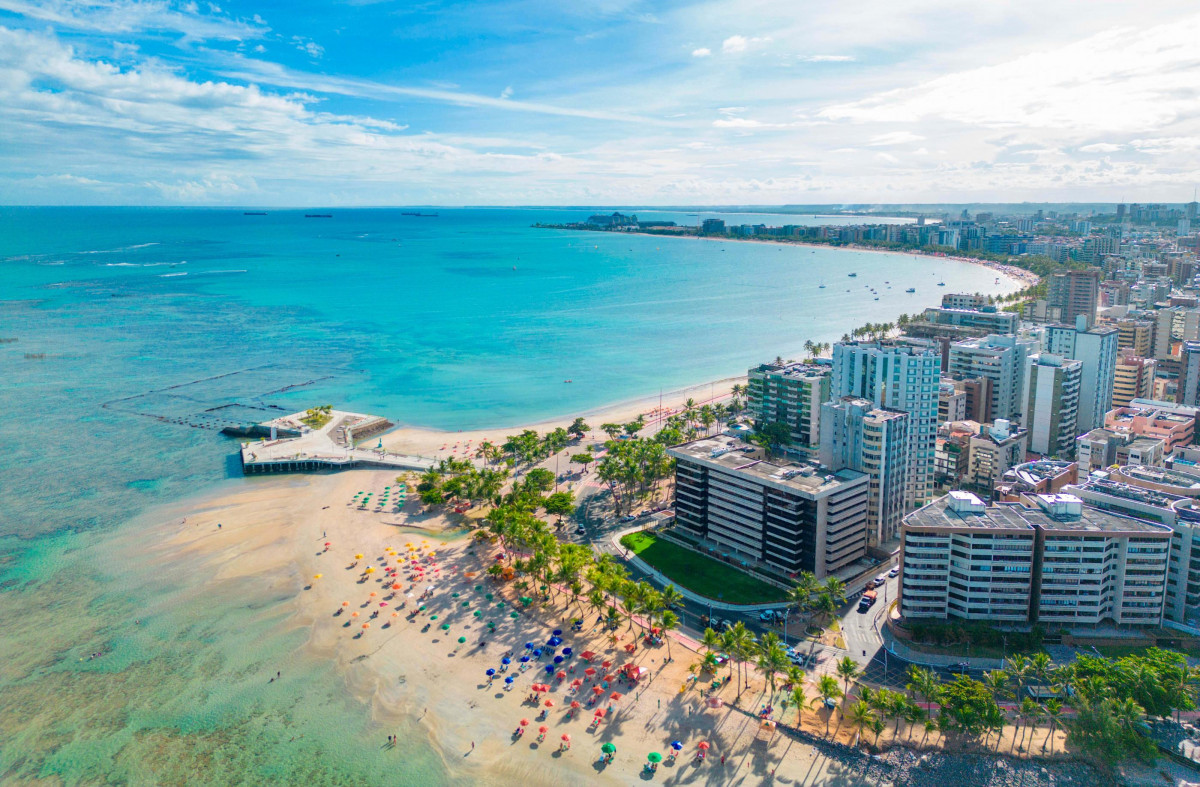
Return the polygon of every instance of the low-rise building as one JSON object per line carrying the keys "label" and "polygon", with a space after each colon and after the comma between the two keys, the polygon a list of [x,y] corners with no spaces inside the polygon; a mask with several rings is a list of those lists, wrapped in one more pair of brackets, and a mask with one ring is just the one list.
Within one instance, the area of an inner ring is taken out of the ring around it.
{"label": "low-rise building", "polygon": [[907,515],[902,526],[900,612],[905,619],[960,619],[1012,624],[1070,627],[1106,625],[1155,626],[1161,623],[1166,589],[1168,558],[1172,530],[1167,526],[1083,505],[1081,498],[1068,494],[1026,496],[1021,502],[988,504],[969,492],[954,492]]}
{"label": "low-rise building", "polygon": [[1148,437],[1162,441],[1165,446],[1165,452],[1169,453],[1178,447],[1189,445],[1193,441],[1195,425],[1195,409],[1169,405],[1165,407],[1132,404],[1127,407],[1119,407],[1109,411],[1105,417],[1105,430],[1126,432],[1141,437]]}
{"label": "low-rise building", "polygon": [[1005,473],[1011,468],[1024,463],[1028,442],[1028,431],[1003,419],[998,419],[994,424],[982,426],[969,440],[968,469],[963,479],[966,484],[989,495],[996,485],[1002,482]]}
{"label": "low-rise building", "polygon": [[673,447],[667,452],[676,459],[676,526],[694,538],[706,540],[788,575],[809,570],[822,579],[864,556],[867,542],[867,512],[870,476],[848,469],[834,471],[816,464],[776,464],[765,460],[762,451],[723,434]]}
{"label": "low-rise building", "polygon": [[1075,462],[1055,460],[1038,460],[1025,463],[1009,469],[1003,476],[1001,483],[996,486],[993,492],[994,499],[1005,502],[1017,502],[1023,495],[1054,494],[1077,481],[1077,466]]}

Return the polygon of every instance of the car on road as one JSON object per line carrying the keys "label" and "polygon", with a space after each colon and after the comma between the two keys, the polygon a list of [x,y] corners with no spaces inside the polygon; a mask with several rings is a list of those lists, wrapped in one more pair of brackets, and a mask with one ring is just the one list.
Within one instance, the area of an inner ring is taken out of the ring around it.
{"label": "car on road", "polygon": [[947,668],[961,672],[968,672],[971,666],[969,662],[964,661],[962,662],[954,663]]}
{"label": "car on road", "polygon": [[865,612],[874,604],[877,599],[877,593],[873,590],[866,590],[860,599],[858,606],[858,610],[860,613]]}
{"label": "car on road", "polygon": [[805,667],[807,663],[807,659],[803,654],[795,653],[794,652],[787,655],[789,660],[793,665],[800,667]]}
{"label": "car on road", "polygon": [[891,568],[888,573],[888,577],[895,577],[899,575],[900,571],[899,565]]}
{"label": "car on road", "polygon": [[767,609],[761,612],[758,617],[760,622],[769,623],[774,623],[778,616],[778,613],[774,610]]}
{"label": "car on road", "polygon": [[635,521],[637,517],[632,514],[624,516],[619,519],[620,522],[630,522]]}
{"label": "car on road", "polygon": [[585,527],[580,526],[575,529],[575,534],[580,535],[586,535],[587,532]]}
{"label": "car on road", "polygon": [[881,573],[874,578],[872,587],[877,587],[885,584],[888,577],[886,573]]}

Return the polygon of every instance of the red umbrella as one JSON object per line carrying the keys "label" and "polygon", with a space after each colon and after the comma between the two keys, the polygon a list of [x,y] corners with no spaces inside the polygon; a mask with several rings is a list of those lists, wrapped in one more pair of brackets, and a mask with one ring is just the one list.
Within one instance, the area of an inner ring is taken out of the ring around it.
{"label": "red umbrella", "polygon": [[578,679],[573,680],[571,685],[577,688],[582,686],[584,680],[576,678]]}
{"label": "red umbrella", "polygon": [[597,671],[593,668],[589,667],[589,668],[585,669],[585,675],[589,676],[590,677],[595,675]]}
{"label": "red umbrella", "polygon": [[604,689],[602,687],[598,686],[594,686],[592,690],[593,690],[593,693],[599,695],[604,693]]}
{"label": "red umbrella", "polygon": [[324,546],[328,547],[331,546],[331,542],[326,542],[325,541]]}
{"label": "red umbrella", "polygon": [[605,711],[602,707],[594,712],[594,717],[599,718],[603,718],[605,715]]}
{"label": "red umbrella", "polygon": [[702,741],[698,744],[698,748],[702,750],[706,750],[710,748],[709,742]]}
{"label": "red umbrella", "polygon": [[610,699],[614,701],[618,700],[622,698],[621,694],[617,692],[613,692],[610,696]]}
{"label": "red umbrella", "polygon": [[547,707],[553,707],[554,703],[552,699],[547,699],[543,704]]}
{"label": "red umbrella", "polygon": [[581,703],[577,701],[572,701],[570,705],[571,709],[577,709],[581,707]]}
{"label": "red umbrella", "polygon": [[570,741],[570,735],[565,733],[560,738],[564,741]]}
{"label": "red umbrella", "polygon": [[608,674],[604,676],[602,680],[605,682],[610,682],[614,680],[614,676],[612,674]]}
{"label": "red umbrella", "polygon": [[538,730],[539,732],[544,734],[544,733],[548,732],[548,727],[544,725],[541,725]]}
{"label": "red umbrella", "polygon": [[529,724],[529,720],[527,719],[521,719],[519,723],[521,727],[522,726],[528,726]]}
{"label": "red umbrella", "polygon": [[556,677],[560,680],[565,679],[565,678],[567,674],[565,671],[560,671],[556,673]]}
{"label": "red umbrella", "polygon": [[606,661],[602,661],[602,667],[606,668],[606,669],[610,667],[613,663],[609,660],[604,660]]}

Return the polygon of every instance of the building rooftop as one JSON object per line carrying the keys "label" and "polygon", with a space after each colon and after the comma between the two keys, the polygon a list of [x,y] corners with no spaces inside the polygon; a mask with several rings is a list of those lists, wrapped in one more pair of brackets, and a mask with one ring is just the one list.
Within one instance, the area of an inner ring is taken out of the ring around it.
{"label": "building rooftop", "polygon": [[743,473],[777,488],[790,489],[812,496],[826,494],[846,485],[857,483],[867,478],[866,474],[847,469],[835,471],[814,462],[800,463],[775,463],[766,461],[762,450],[732,436],[716,435],[669,448],[670,455],[699,462],[722,470]]}
{"label": "building rooftop", "polygon": [[1195,495],[1196,490],[1200,490],[1200,475],[1176,469],[1170,469],[1163,467],[1140,465],[1129,465],[1115,471],[1117,475],[1135,480],[1183,490],[1188,490],[1191,496]]}
{"label": "building rooftop", "polygon": [[959,491],[951,493],[907,515],[904,520],[905,528],[968,529],[1029,531],[1036,526],[1049,531],[1079,531],[1171,534],[1171,529],[1165,526],[1086,506],[1078,496],[1067,494],[1049,494],[1026,497],[1027,503],[985,503],[973,494]]}
{"label": "building rooftop", "polygon": [[800,379],[817,377],[828,375],[832,369],[827,365],[822,365],[811,363],[796,362],[783,364],[767,363],[762,364],[751,371]]}
{"label": "building rooftop", "polygon": [[1055,460],[1040,460],[1011,467],[1005,474],[1003,478],[1007,481],[1023,482],[1031,486],[1048,479],[1052,479],[1067,473],[1074,472],[1075,463]]}

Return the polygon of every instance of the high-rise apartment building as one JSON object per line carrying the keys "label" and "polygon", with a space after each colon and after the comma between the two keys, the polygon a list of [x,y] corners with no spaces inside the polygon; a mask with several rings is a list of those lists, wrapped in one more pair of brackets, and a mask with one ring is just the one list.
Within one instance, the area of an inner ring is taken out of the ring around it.
{"label": "high-rise apartment building", "polygon": [[1080,498],[1070,494],[1023,496],[1021,502],[988,505],[970,492],[954,492],[907,515],[902,526],[900,612],[907,619],[961,619],[1017,624],[1072,627],[1105,625],[1156,626],[1161,623],[1166,595],[1168,562],[1172,530],[1168,526],[1084,505]]}
{"label": "high-rise apartment building", "polygon": [[763,460],[761,452],[723,434],[670,448],[668,453],[676,459],[676,526],[696,538],[705,540],[735,556],[755,561],[787,575],[809,570],[823,579],[866,555],[866,525],[869,476],[847,469],[832,473],[813,464],[776,464]]}
{"label": "high-rise apartment building", "polygon": [[1022,394],[1025,367],[1028,356],[1038,350],[1037,341],[1009,335],[990,335],[981,339],[973,339],[955,343],[950,348],[948,370],[950,375],[961,378],[985,377],[991,382],[990,401],[985,415],[992,419],[1018,419],[1023,412]]}
{"label": "high-rise apartment building", "polygon": [[1152,321],[1144,320],[1127,319],[1116,322],[1118,348],[1131,350],[1134,355],[1141,357],[1149,357],[1153,349],[1153,338],[1155,326]]}
{"label": "high-rise apartment building", "polygon": [[784,364],[767,363],[748,370],[747,406],[758,429],[772,422],[787,425],[793,443],[804,448],[814,448],[820,437],[819,417],[821,405],[830,398],[829,367],[802,363]]}
{"label": "high-rise apartment building", "polygon": [[1152,398],[1157,363],[1153,358],[1140,357],[1131,349],[1120,351],[1115,367],[1111,407],[1127,407],[1134,398]]}
{"label": "high-rise apartment building", "polygon": [[1200,407],[1200,341],[1185,341],[1182,345],[1180,357],[1180,372],[1177,393],[1177,400],[1179,404],[1195,407]]}
{"label": "high-rise apartment building", "polygon": [[912,507],[922,504],[932,496],[934,489],[934,457],[936,436],[941,357],[937,350],[927,343],[896,341],[836,343],[833,349],[833,371],[831,377],[831,393],[834,398],[853,396],[870,400],[878,407],[909,413],[908,433],[909,441],[906,505]]}
{"label": "high-rise apartment building", "polygon": [[1103,426],[1104,414],[1111,408],[1117,352],[1117,329],[1110,326],[1086,327],[1086,321],[1080,316],[1074,325],[1050,325],[1045,328],[1043,348],[1050,353],[1081,362],[1081,370],[1077,427],[1081,432]]}
{"label": "high-rise apartment building", "polygon": [[1082,365],[1080,361],[1068,359],[1049,353],[1040,353],[1028,357],[1025,381],[1025,414],[1023,423],[1030,433],[1029,450],[1046,456],[1068,458],[1073,455],[1076,435]]}
{"label": "high-rise apartment building", "polygon": [[1099,299],[1100,270],[1095,267],[1085,270],[1073,270],[1051,275],[1049,279],[1047,301],[1049,306],[1060,310],[1059,320],[1069,324],[1075,324],[1076,316],[1085,315],[1089,327],[1095,320]]}
{"label": "high-rise apartment building", "polygon": [[907,454],[909,448],[907,429],[910,417],[906,412],[876,408],[870,400],[853,397],[844,397],[822,405],[819,462],[835,470],[846,468],[866,474],[870,477],[867,520],[868,543],[872,545],[885,543],[895,537],[905,510],[905,491],[909,466]]}

